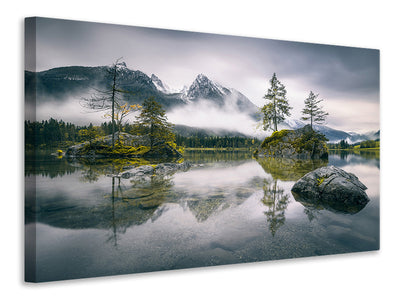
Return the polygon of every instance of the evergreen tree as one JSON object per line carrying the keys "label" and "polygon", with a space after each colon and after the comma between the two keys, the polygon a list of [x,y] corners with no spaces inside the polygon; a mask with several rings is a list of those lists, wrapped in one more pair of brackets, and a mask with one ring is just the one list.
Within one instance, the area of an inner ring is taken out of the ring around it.
{"label": "evergreen tree", "polygon": [[290,111],[293,107],[290,107],[286,98],[286,91],[285,87],[277,78],[275,72],[270,81],[271,86],[268,90],[267,94],[263,96],[268,102],[262,107],[261,111],[263,115],[263,129],[265,130],[272,129],[276,132],[278,130],[277,125],[285,120],[290,115]]}
{"label": "evergreen tree", "polygon": [[156,101],[154,97],[150,97],[143,102],[141,111],[140,115],[136,117],[137,119],[136,125],[140,134],[144,134],[149,136],[151,149],[156,145],[160,143],[170,143],[170,144],[175,142],[175,136],[173,132],[173,125],[167,121],[167,118],[165,114],[165,111],[160,104]]}
{"label": "evergreen tree", "polygon": [[327,112],[323,111],[321,106],[318,104],[324,100],[322,99],[318,99],[319,94],[314,94],[311,90],[309,96],[305,101],[305,107],[302,111],[302,115],[306,115],[300,119],[305,120],[305,121],[310,120],[310,124],[312,129],[313,123],[320,124],[324,123],[328,114]]}

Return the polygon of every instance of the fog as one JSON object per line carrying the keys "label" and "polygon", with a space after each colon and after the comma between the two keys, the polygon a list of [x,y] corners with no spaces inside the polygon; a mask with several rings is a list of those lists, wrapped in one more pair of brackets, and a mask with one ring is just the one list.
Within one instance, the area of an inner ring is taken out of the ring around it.
{"label": "fog", "polygon": [[169,120],[169,121],[175,124],[186,125],[186,126],[225,130],[236,131],[249,136],[264,137],[266,133],[257,128],[258,122],[253,119],[248,113],[242,112],[237,109],[234,104],[234,99],[225,102],[227,103],[222,107],[217,106],[208,100],[203,99],[198,101],[190,103],[184,106],[176,108],[166,114]]}
{"label": "fog", "polygon": [[[38,71],[63,66],[93,66],[108,65],[119,57],[123,57],[129,68],[149,74],[155,74],[163,81],[167,81],[171,88],[180,88],[186,84],[188,78],[193,78],[200,73],[206,74],[224,86],[236,88],[258,106],[265,104],[263,97],[268,88],[271,76],[275,72],[280,80],[287,88],[289,102],[293,108],[292,115],[294,119],[299,119],[306,98],[311,90],[320,95],[329,114],[326,125],[345,131],[375,131],[379,129],[379,71],[380,67],[378,50],[253,38],[128,26],[38,18],[36,26],[37,59],[34,66],[27,66],[28,70]],[[215,107],[204,116],[203,105],[188,107],[170,114],[171,121],[184,124],[216,125],[221,128],[227,128],[227,124],[246,133],[253,133],[253,122],[245,123],[246,118],[236,110],[232,114],[220,110],[223,114],[217,116]],[[93,118],[78,111],[80,121]],[[198,115],[195,108],[199,109]]]}
{"label": "fog", "polygon": [[[43,120],[47,120],[51,118],[59,120],[72,123],[76,125],[89,125],[90,122],[94,125],[99,125],[104,122],[109,122],[111,118],[106,118],[105,115],[107,111],[101,111],[91,110],[83,107],[80,98],[72,97],[73,98],[68,98],[62,101],[49,99],[44,103],[37,105],[36,112],[36,120],[39,121]],[[137,114],[133,113],[123,119],[130,122],[134,121]]]}

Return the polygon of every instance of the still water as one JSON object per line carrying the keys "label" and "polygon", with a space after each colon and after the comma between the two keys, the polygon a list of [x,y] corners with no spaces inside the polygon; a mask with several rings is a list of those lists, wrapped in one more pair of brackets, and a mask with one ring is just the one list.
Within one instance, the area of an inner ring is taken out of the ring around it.
{"label": "still water", "polygon": [[[47,281],[217,265],[374,250],[379,249],[379,157],[374,153],[331,153],[328,161],[297,161],[285,159],[252,159],[249,154],[242,152],[185,152],[184,160],[194,164],[193,168],[167,176],[152,176],[146,179],[124,179],[111,176],[122,170],[131,162],[122,160],[102,162],[69,161],[45,154],[36,156],[36,162],[27,155],[25,172],[26,190],[26,280]],[[368,187],[367,193],[371,201],[357,213],[338,211],[329,208],[302,204],[295,200],[290,191],[295,181],[309,171],[328,164],[334,165],[354,174]]]}

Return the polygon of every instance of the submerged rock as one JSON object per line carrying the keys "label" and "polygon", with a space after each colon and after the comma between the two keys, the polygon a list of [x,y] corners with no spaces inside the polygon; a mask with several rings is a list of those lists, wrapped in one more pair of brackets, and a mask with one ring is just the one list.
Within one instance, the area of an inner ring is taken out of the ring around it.
{"label": "submerged rock", "polygon": [[119,177],[126,179],[131,179],[129,178],[138,179],[143,179],[152,175],[163,176],[171,175],[179,171],[186,171],[192,166],[187,161],[182,163],[163,163],[156,165],[145,165],[130,169],[123,172],[119,174]]}
{"label": "submerged rock", "polygon": [[297,201],[308,204],[321,205],[326,208],[348,213],[355,213],[361,210],[370,201],[365,191],[368,188],[362,183],[358,179],[354,174],[348,173],[341,169],[334,166],[329,166],[317,169],[305,175],[295,183],[291,190],[293,195]]}

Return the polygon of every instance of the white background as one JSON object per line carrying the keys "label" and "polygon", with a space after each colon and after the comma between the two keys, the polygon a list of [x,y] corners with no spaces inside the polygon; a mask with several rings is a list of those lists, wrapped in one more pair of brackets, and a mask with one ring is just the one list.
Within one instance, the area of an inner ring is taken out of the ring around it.
{"label": "white background", "polygon": [[[233,299],[267,298],[292,299],[393,299],[399,297],[399,270],[400,240],[398,216],[400,199],[398,194],[399,178],[396,171],[399,165],[397,152],[400,148],[398,142],[400,66],[399,61],[400,50],[399,33],[400,26],[396,1],[272,1],[191,1],[98,1],[8,1],[2,3],[1,24],[1,96],[2,106],[1,123],[2,157],[1,183],[1,270],[0,291],[2,299],[97,299],[154,299],[158,298],[177,299]],[[279,261],[187,270],[162,272],[40,284],[27,284],[23,282],[23,54],[23,18],[30,16],[50,17],[216,33],[372,48],[381,49],[381,250],[377,252]]]}

